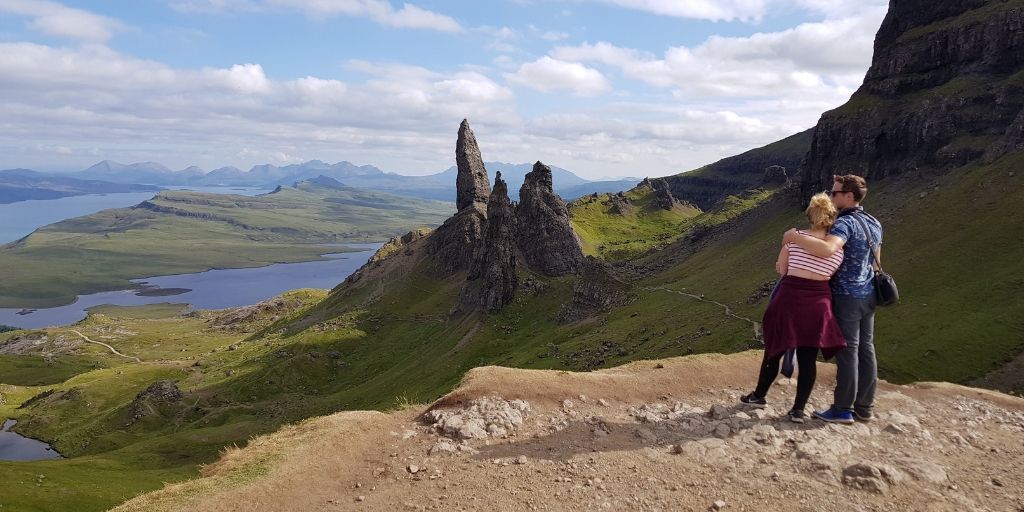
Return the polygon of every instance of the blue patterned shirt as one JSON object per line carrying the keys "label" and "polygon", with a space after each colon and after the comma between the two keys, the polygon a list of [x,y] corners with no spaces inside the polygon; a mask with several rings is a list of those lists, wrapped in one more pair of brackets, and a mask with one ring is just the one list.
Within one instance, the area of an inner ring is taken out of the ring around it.
{"label": "blue patterned shirt", "polygon": [[874,295],[872,260],[869,246],[862,223],[855,216],[859,217],[868,228],[872,239],[878,248],[882,244],[882,225],[873,217],[863,212],[863,207],[858,206],[855,213],[849,213],[838,218],[828,234],[841,238],[845,242],[843,247],[845,254],[843,262],[831,281],[833,295],[850,296],[856,298],[868,298]]}

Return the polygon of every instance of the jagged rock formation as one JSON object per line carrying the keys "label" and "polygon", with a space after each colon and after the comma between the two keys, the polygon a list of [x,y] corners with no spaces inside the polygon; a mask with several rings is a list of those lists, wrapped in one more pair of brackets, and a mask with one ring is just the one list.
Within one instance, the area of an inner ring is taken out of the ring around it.
{"label": "jagged rock formation", "polygon": [[1024,69],[1024,6],[1020,1],[970,0],[935,2],[924,0],[893,0],[889,11],[876,37],[873,61],[864,82],[846,105],[824,114],[816,128],[812,145],[802,172],[801,192],[804,197],[829,185],[833,173],[850,172],[866,176],[870,180],[910,171],[935,172],[958,167],[984,157],[990,161],[1020,146],[1024,110],[1024,81],[1020,72]]}
{"label": "jagged rock formation", "polygon": [[377,266],[386,258],[392,254],[410,251],[412,243],[425,237],[432,232],[429,228],[421,228],[409,232],[399,237],[393,237],[372,255],[368,261],[371,266]]}
{"label": "jagged rock formation", "polygon": [[456,152],[456,157],[458,172],[456,181],[457,191],[457,213],[442,224],[431,236],[428,246],[428,253],[434,256],[436,264],[441,272],[448,273],[470,269],[476,248],[483,240],[487,201],[490,194],[490,184],[475,137],[467,121],[463,120],[459,130]]}
{"label": "jagged rock formation", "polygon": [[518,230],[517,237],[517,244],[527,265],[549,276],[557,276],[577,273],[582,269],[584,258],[580,241],[571,226],[568,210],[564,201],[553,192],[551,168],[540,162],[536,162],[532,171],[527,174],[523,185],[520,190],[520,201],[516,208],[516,214]]}
{"label": "jagged rock formation", "polygon": [[490,185],[487,171],[484,165],[481,153],[474,134],[469,125],[468,121],[464,119],[460,126],[456,148],[456,159],[458,172],[456,181],[457,189],[456,207],[459,211],[475,203],[486,204],[490,193]]}
{"label": "jagged rock formation", "polygon": [[156,406],[172,404],[181,401],[184,397],[184,395],[173,381],[167,380],[160,380],[153,383],[138,394],[128,407],[129,418],[128,423],[129,425],[139,420],[144,417],[156,413]]}
{"label": "jagged rock formation", "polygon": [[784,184],[789,181],[786,168],[778,165],[774,165],[766,168],[764,174],[763,183],[768,184]]}
{"label": "jagged rock formation", "polygon": [[610,206],[610,212],[620,215],[625,215],[633,211],[633,206],[630,200],[621,191],[610,195],[606,203]]}
{"label": "jagged rock formation", "polygon": [[573,289],[573,295],[571,301],[562,305],[556,317],[556,321],[560,323],[569,323],[609,311],[613,307],[624,304],[626,300],[629,286],[615,275],[609,264],[588,256],[585,261],[584,269]]}
{"label": "jagged rock formation", "polygon": [[478,309],[489,312],[496,312],[512,301],[518,285],[515,238],[516,228],[516,219],[513,206],[508,196],[506,183],[502,180],[500,172],[496,175],[494,189],[490,195],[487,206],[487,217],[484,242],[478,247],[464,287],[461,292],[459,302],[453,312],[464,312]]}
{"label": "jagged rock formation", "polygon": [[665,210],[672,210],[674,206],[678,203],[677,199],[672,195],[671,188],[667,181],[661,178],[652,179],[646,178],[641,182],[641,186],[647,186],[654,192],[655,203],[658,208]]}

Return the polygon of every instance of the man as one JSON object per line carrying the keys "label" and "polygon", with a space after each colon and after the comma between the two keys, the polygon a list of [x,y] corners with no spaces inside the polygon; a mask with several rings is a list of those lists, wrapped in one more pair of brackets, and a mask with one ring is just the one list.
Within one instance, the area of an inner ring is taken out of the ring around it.
{"label": "man", "polygon": [[875,265],[867,236],[870,236],[876,247],[880,247],[882,240],[882,227],[875,218],[865,213],[860,204],[867,195],[866,181],[861,177],[849,174],[834,177],[831,198],[840,214],[825,240],[799,235],[793,228],[784,235],[784,242],[793,242],[816,256],[827,258],[840,249],[844,249],[844,260],[832,279],[833,311],[848,346],[836,356],[837,378],[833,404],[829,409],[814,413],[815,417],[828,422],[851,424],[856,420],[871,421],[877,382],[877,364],[873,339],[875,302],[873,280]]}

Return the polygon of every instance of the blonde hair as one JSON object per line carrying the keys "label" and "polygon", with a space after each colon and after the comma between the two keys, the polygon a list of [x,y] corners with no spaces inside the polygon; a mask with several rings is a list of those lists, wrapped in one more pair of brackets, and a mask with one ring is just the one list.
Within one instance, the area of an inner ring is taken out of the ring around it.
{"label": "blonde hair", "polygon": [[837,214],[836,208],[827,194],[823,193],[817,193],[811,199],[809,205],[805,211],[808,219],[813,227],[827,230],[833,226],[835,222]]}

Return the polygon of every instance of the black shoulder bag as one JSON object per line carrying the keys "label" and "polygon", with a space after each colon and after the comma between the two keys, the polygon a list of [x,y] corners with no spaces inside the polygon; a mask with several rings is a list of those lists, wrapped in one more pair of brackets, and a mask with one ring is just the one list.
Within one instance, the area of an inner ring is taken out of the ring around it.
{"label": "black shoulder bag", "polygon": [[878,270],[871,269],[874,271],[873,284],[875,292],[876,304],[880,306],[887,306],[895,304],[899,301],[899,294],[897,286],[893,277],[882,269],[880,261],[880,257],[877,246],[872,238],[871,233],[866,223],[855,212],[852,216],[858,221],[863,229],[870,248],[872,259],[878,266]]}

